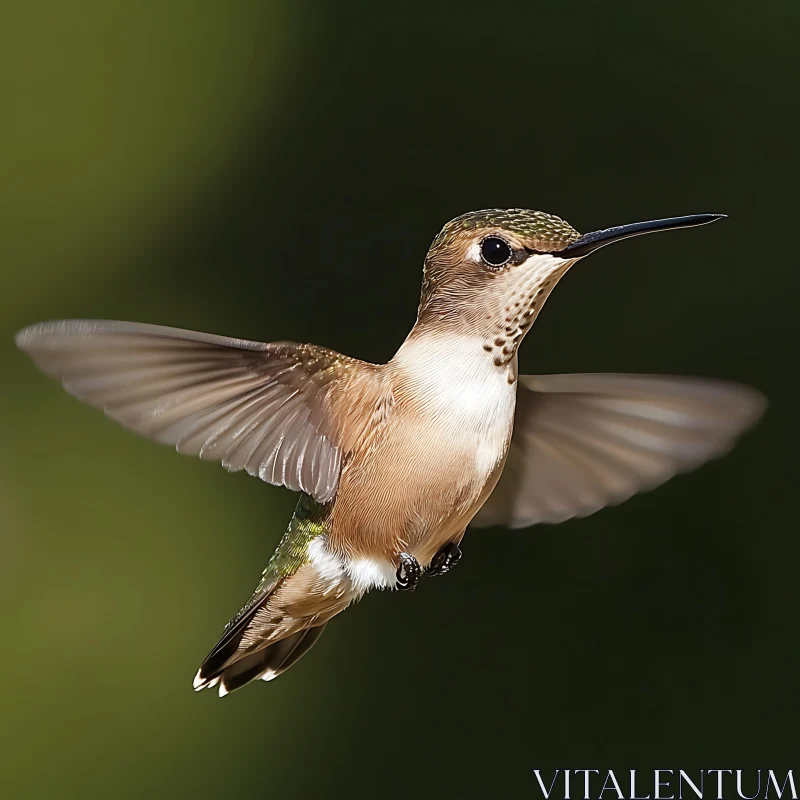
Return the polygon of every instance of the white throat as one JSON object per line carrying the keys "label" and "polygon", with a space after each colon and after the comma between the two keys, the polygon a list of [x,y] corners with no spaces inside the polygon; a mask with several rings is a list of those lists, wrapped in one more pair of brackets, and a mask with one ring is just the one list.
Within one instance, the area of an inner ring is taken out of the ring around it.
{"label": "white throat", "polygon": [[512,422],[516,398],[516,358],[498,367],[486,349],[484,339],[477,335],[471,336],[432,331],[427,335],[408,337],[391,363],[397,373],[399,388],[423,415],[433,414],[441,425],[452,427],[454,435],[460,435],[486,446],[491,455],[486,456],[490,462],[502,451]]}

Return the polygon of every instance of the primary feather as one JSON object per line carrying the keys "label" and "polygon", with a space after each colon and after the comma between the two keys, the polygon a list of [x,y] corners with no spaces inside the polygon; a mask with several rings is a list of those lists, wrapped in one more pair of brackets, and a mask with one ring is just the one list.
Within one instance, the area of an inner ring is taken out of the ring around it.
{"label": "primary feather", "polygon": [[45,373],[60,380],[71,394],[104,410],[107,415],[135,432],[175,447],[180,452],[218,461],[231,471],[244,470],[266,482],[307,493],[322,503],[335,495],[341,464],[340,432],[330,411],[330,391],[346,381],[355,366],[362,363],[321,347],[283,342],[268,344],[146,324],[102,321],[60,321],[36,324],[19,332],[16,342]]}
{"label": "primary feather", "polygon": [[654,488],[676,474],[690,470],[727,452],[742,433],[760,417],[767,403],[762,394],[745,386],[719,381],[678,377],[613,374],[573,374],[542,376],[520,376],[514,429],[505,469],[492,495],[473,520],[473,526],[503,525],[514,528],[543,523],[554,523],[591,514],[606,506],[618,504],[637,492]]}

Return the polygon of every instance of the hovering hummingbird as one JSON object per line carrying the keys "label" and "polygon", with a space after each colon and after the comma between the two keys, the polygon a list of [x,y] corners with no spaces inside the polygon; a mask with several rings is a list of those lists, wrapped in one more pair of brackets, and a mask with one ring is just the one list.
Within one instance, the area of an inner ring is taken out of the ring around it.
{"label": "hovering hummingbird", "polygon": [[394,357],[386,364],[369,364],[311,344],[263,343],[144,324],[100,321],[60,321],[37,324],[20,331],[15,341],[45,373],[61,380],[68,391],[139,434],[301,493],[297,508],[252,597],[231,621],[195,676],[194,689],[218,686],[221,696],[256,679],[271,680],[293,665],[315,643],[330,620],[371,589],[413,590],[423,575],[441,575],[458,564],[466,526],[528,526],[586,516],[723,454],[765,408],[764,396],[749,387],[701,379],[610,374],[518,375],[516,351],[558,281],[574,263],[605,245],[640,234],[712,223],[723,215],[703,214],[625,225],[582,235],[560,218],[535,210],[481,210],[455,218],[436,236],[426,257],[417,321]]}

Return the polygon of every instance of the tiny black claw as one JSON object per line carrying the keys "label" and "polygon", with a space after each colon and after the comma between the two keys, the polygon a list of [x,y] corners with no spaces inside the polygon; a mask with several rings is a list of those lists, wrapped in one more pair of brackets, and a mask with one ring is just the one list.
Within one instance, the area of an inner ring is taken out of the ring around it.
{"label": "tiny black claw", "polygon": [[414,591],[420,579],[422,572],[421,566],[415,557],[404,552],[399,554],[398,558],[399,564],[396,574],[397,579],[396,588],[401,591]]}
{"label": "tiny black claw", "polygon": [[429,566],[424,569],[427,576],[437,576],[445,574],[453,568],[460,560],[462,556],[462,552],[457,543],[449,543],[441,548],[436,554],[432,560]]}

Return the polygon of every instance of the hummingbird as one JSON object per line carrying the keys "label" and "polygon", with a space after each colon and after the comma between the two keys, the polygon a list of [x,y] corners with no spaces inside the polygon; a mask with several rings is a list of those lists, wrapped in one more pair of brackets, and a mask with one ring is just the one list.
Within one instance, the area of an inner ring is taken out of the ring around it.
{"label": "hummingbird", "polygon": [[270,681],[292,666],[314,645],[331,619],[373,589],[413,590],[423,576],[443,576],[459,562],[466,527],[503,526],[517,528],[587,516],[725,453],[766,408],[765,397],[754,389],[722,381],[681,377],[613,374],[518,375],[518,349],[557,283],[574,264],[605,245],[647,233],[709,224],[725,215],[699,214],[613,227],[582,235],[558,216],[524,209],[489,209],[463,214],[445,225],[426,254],[417,319],[405,341],[388,363],[372,364],[311,344],[265,343],[132,322],[71,320],[37,323],[18,332],[15,343],[47,374],[60,380],[69,393],[99,408],[127,428],[175,448],[300,493],[296,509],[252,596],[231,620],[195,675],[194,689],[217,687],[220,697],[255,680]]}

